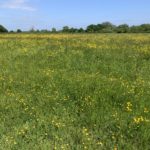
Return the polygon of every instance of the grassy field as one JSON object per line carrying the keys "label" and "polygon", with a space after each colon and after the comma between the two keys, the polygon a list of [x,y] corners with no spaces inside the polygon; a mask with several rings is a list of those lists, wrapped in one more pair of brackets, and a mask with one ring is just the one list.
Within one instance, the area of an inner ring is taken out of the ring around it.
{"label": "grassy field", "polygon": [[91,150],[150,150],[150,58],[150,34],[77,34],[73,35],[61,34],[4,34],[0,34],[0,150],[80,150],[84,149]]}

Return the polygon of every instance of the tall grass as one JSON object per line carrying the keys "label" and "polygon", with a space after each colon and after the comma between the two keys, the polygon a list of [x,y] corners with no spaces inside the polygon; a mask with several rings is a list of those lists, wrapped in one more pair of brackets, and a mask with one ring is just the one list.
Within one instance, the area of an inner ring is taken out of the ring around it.
{"label": "tall grass", "polygon": [[60,149],[69,150],[71,149],[76,150],[84,149],[93,150],[101,149],[99,150],[149,150],[150,134],[150,48],[150,34],[140,34],[83,34],[74,35],[60,34],[55,35],[41,34],[37,35],[31,34],[10,34],[0,35],[0,149],[5,150],[25,150],[29,149],[36,150]]}

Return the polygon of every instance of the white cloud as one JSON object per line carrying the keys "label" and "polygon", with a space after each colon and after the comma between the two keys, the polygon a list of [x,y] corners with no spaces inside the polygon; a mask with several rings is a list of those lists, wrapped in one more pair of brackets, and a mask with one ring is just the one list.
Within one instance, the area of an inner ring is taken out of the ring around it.
{"label": "white cloud", "polygon": [[27,0],[8,0],[0,5],[2,6],[0,7],[4,8],[13,9],[17,9],[30,11],[34,11],[37,10],[33,7],[29,6],[29,3],[28,5]]}

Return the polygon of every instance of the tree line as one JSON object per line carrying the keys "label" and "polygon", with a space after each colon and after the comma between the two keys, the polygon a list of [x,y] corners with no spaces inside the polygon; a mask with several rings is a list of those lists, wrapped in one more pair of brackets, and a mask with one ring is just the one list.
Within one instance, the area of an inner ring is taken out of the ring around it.
{"label": "tree line", "polygon": [[150,24],[145,24],[129,26],[128,24],[122,24],[117,26],[109,22],[104,22],[100,24],[94,24],[88,25],[85,29],[83,28],[76,28],[65,26],[60,30],[55,29],[57,28],[53,28],[50,30],[44,29],[46,30],[36,30],[33,28],[28,31],[22,31],[21,29],[17,29],[17,31],[8,31],[4,26],[0,25],[0,32],[7,33],[5,32],[16,33],[26,32],[33,33],[31,32],[38,33],[150,33]]}

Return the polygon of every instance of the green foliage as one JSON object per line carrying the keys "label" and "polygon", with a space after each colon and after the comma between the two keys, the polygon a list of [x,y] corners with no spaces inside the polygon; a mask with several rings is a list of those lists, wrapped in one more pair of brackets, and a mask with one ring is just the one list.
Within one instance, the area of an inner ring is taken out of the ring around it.
{"label": "green foliage", "polygon": [[86,32],[91,33],[92,33],[96,32],[97,28],[96,27],[98,26],[91,24],[93,25],[90,25],[87,27]]}
{"label": "green foliage", "polygon": [[5,26],[0,25],[0,32],[4,32],[2,33],[7,32],[9,31],[4,27]]}
{"label": "green foliage", "polygon": [[22,32],[21,29],[17,29],[17,33],[21,33]]}
{"label": "green foliage", "polygon": [[150,75],[150,35],[146,34],[90,34],[1,34],[0,37],[0,149],[3,150],[63,150],[84,150],[82,149],[95,150],[149,150],[150,132]]}
{"label": "green foliage", "polygon": [[52,28],[51,32],[54,33],[56,33],[57,32],[56,28]]}
{"label": "green foliage", "polygon": [[116,25],[114,25],[109,22],[105,22],[101,24],[93,25],[93,24],[88,26],[86,30],[86,32],[91,33],[98,33],[96,32],[103,33],[109,33],[114,32],[115,26]]}
{"label": "green foliage", "polygon": [[119,25],[116,29],[117,33],[128,33],[129,31],[129,26],[126,24],[121,24],[123,25]]}
{"label": "green foliage", "polygon": [[133,33],[150,33],[150,24],[141,24],[143,25],[135,26],[130,27],[130,32]]}
{"label": "green foliage", "polygon": [[141,32],[146,32],[150,33],[150,24],[144,24],[140,25]]}
{"label": "green foliage", "polygon": [[83,33],[84,31],[84,29],[82,28],[76,29],[78,28],[69,28],[68,26],[64,26],[62,30],[63,33]]}
{"label": "green foliage", "polygon": [[51,32],[46,29],[43,29],[39,32],[44,33],[46,33]]}
{"label": "green foliage", "polygon": [[68,26],[64,26],[62,30],[62,32],[69,32],[69,27]]}
{"label": "green foliage", "polygon": [[[97,24],[98,25],[93,24],[89,25],[86,29],[80,28],[75,28],[71,27],[71,28],[67,26],[64,26],[62,30],[58,31],[57,32],[56,28],[52,28],[52,30],[50,31],[46,29],[41,30],[37,30],[35,31],[33,27],[32,29],[27,32],[29,32],[40,33],[38,32],[45,33],[58,33],[56,32],[61,33],[61,32],[64,33],[150,33],[150,24],[144,24],[137,26],[130,26],[132,27],[128,26],[130,25],[124,24],[118,26],[111,24],[113,23],[107,22],[103,22],[105,23]],[[7,29],[0,25],[0,32],[8,32]],[[20,30],[20,29],[16,31],[18,32],[23,32]]]}
{"label": "green foliage", "polygon": [[105,22],[101,24],[102,28],[102,32],[106,33],[105,32],[107,33],[112,32],[113,32],[115,28],[115,24],[114,26],[113,24],[109,22]]}
{"label": "green foliage", "polygon": [[83,28],[79,28],[78,31],[78,33],[84,33],[85,32]]}

